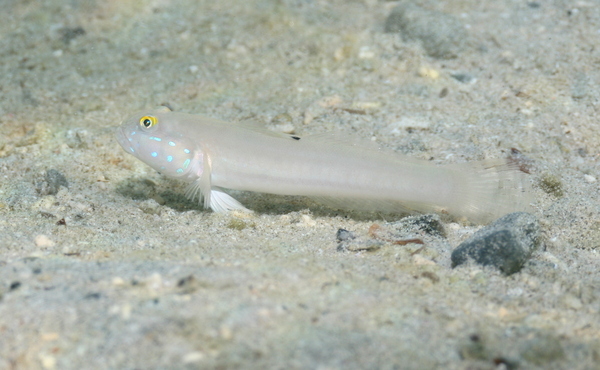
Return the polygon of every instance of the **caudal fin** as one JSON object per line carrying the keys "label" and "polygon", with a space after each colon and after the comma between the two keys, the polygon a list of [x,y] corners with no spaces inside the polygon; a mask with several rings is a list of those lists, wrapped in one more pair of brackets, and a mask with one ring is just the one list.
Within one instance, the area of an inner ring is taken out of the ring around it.
{"label": "caudal fin", "polygon": [[455,171],[454,177],[457,184],[456,188],[456,197],[449,202],[447,212],[457,216],[463,216],[471,221],[479,223],[487,223],[505,214],[517,211],[527,211],[531,210],[532,195],[530,181],[527,175],[520,170],[518,165],[499,159],[452,165],[448,167]]}

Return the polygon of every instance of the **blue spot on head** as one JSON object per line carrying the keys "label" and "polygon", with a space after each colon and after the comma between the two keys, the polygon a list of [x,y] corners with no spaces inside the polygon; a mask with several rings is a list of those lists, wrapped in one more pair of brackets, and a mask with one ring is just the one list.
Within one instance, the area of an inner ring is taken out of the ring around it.
{"label": "blue spot on head", "polygon": [[183,169],[180,168],[175,171],[178,173],[183,173]]}
{"label": "blue spot on head", "polygon": [[154,140],[158,142],[162,141],[162,139],[157,137],[149,137],[150,140]]}
{"label": "blue spot on head", "polygon": [[189,154],[190,152],[190,150],[188,149],[184,149],[184,153]]}
{"label": "blue spot on head", "polygon": [[131,134],[131,135],[135,135],[136,133],[136,131],[132,131]]}
{"label": "blue spot on head", "polygon": [[168,144],[171,146],[175,146],[176,145],[173,141],[169,141]]}
{"label": "blue spot on head", "polygon": [[173,156],[169,156],[171,155],[167,156],[167,160],[168,162],[172,162],[173,158]]}
{"label": "blue spot on head", "polygon": [[191,160],[190,159],[186,159],[184,162],[182,167],[185,169],[189,166]]}
{"label": "blue spot on head", "polygon": [[134,140],[132,138],[128,138],[128,141],[132,142],[130,141]]}
{"label": "blue spot on head", "polygon": [[158,153],[156,152],[152,152],[151,155],[153,157],[157,157]]}
{"label": "blue spot on head", "polygon": [[134,148],[132,147],[130,147],[131,152],[135,152]]}

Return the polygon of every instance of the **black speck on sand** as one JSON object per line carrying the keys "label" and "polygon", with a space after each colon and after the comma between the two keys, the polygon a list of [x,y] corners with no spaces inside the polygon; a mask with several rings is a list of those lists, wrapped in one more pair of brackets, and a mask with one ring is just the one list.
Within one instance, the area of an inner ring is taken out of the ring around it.
{"label": "black speck on sand", "polygon": [[[592,369],[600,362],[600,236],[598,103],[600,4],[595,1],[414,1],[413,12],[395,32],[385,32],[386,18],[400,2],[368,0],[272,1],[268,0],[42,1],[2,0],[0,28],[0,368],[24,369],[275,368],[380,369],[493,368]],[[508,156],[515,147],[533,168],[531,175],[533,185],[552,177],[562,192],[548,192],[536,185],[533,215],[539,219],[541,244],[521,270],[507,277],[496,269],[469,264],[451,269],[451,251],[481,227],[457,220],[443,219],[446,238],[421,238],[427,243],[402,245],[385,241],[373,251],[337,252],[336,230],[343,229],[368,239],[370,226],[400,219],[393,215],[360,216],[315,205],[301,199],[248,194],[236,194],[256,214],[217,215],[183,199],[184,186],[158,174],[121,150],[114,138],[114,129],[130,112],[167,103],[179,111],[200,113],[230,121],[254,120],[267,127],[284,114],[298,135],[338,131],[376,141],[379,146],[443,164]],[[49,169],[59,172],[68,184],[51,192],[39,191]],[[423,25],[459,30],[452,37]],[[468,83],[452,77],[468,73]]]}

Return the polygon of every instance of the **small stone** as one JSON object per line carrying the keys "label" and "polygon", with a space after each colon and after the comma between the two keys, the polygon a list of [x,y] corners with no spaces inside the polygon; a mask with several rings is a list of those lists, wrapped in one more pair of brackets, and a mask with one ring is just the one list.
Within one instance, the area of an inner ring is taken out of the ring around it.
{"label": "small stone", "polygon": [[352,232],[344,229],[339,228],[336,234],[336,239],[338,243],[337,251],[348,251],[367,250],[373,246],[371,245],[366,246],[364,241],[359,240],[355,240],[357,239],[356,235]]}
{"label": "small stone", "polygon": [[302,215],[301,218],[301,225],[304,226],[308,227],[312,227],[316,226],[316,221],[309,215]]}
{"label": "small stone", "polygon": [[338,242],[343,242],[355,239],[355,234],[350,231],[343,229],[339,228],[336,234],[336,238]]}
{"label": "small stone", "polygon": [[436,79],[439,78],[440,74],[438,70],[429,67],[423,66],[421,66],[418,70],[418,74],[420,77],[424,77],[432,79]]}
{"label": "small stone", "polygon": [[205,357],[205,356],[202,352],[198,352],[197,351],[193,352],[190,352],[183,356],[182,361],[185,364],[189,364],[196,363],[202,361]]}
{"label": "small stone", "polygon": [[404,40],[408,41],[413,40],[419,41],[422,46],[430,57],[445,59],[456,58],[459,52],[465,48],[467,37],[467,33],[463,24],[451,15],[423,8],[409,1],[404,1],[394,8],[388,17],[385,24],[385,32],[392,33],[399,32]]}
{"label": "small stone", "polygon": [[596,177],[586,174],[584,176],[584,180],[589,183],[595,183],[597,181]]}
{"label": "small stone", "polygon": [[37,188],[38,192],[42,195],[54,195],[58,193],[61,186],[67,188],[69,187],[68,182],[64,175],[60,171],[53,169],[48,169],[43,180],[37,184]]}
{"label": "small stone", "polygon": [[149,199],[140,203],[139,206],[140,210],[147,214],[154,214],[159,215],[161,212],[161,206],[153,199]]}
{"label": "small stone", "polygon": [[477,80],[475,77],[467,73],[454,73],[450,75],[458,81],[462,83],[468,84],[472,84],[476,82]]}
{"label": "small stone", "polygon": [[293,124],[293,120],[292,116],[288,113],[283,113],[275,116],[267,127],[270,131],[280,132],[288,134],[292,134],[295,132],[295,128]]}
{"label": "small stone", "polygon": [[358,56],[359,59],[372,59],[375,57],[375,53],[371,50],[370,50],[369,46],[364,46],[360,48]]}
{"label": "small stone", "polygon": [[409,229],[421,231],[429,235],[433,236],[442,237],[446,237],[446,233],[443,224],[438,214],[426,214],[424,215],[412,216],[406,217],[399,221],[389,225],[398,230]]}
{"label": "small stone", "polygon": [[472,237],[459,245],[451,254],[452,268],[472,260],[476,263],[485,266],[494,266],[507,275],[520,271],[522,267],[539,244],[539,236],[540,232],[538,221],[533,215],[523,212],[514,212],[499,219],[475,233]]}
{"label": "small stone", "polygon": [[41,362],[42,368],[49,370],[55,369],[56,367],[57,361],[55,357],[50,355],[44,354],[40,354],[39,357]]}
{"label": "small stone", "polygon": [[92,136],[88,130],[77,128],[66,131],[64,139],[67,146],[71,148],[81,148],[86,149],[90,147],[92,142]]}
{"label": "small stone", "polygon": [[426,266],[427,265],[435,265],[437,264],[433,261],[422,256],[418,254],[416,254],[412,256],[412,263],[416,265]]}
{"label": "small stone", "polygon": [[125,280],[120,277],[114,277],[112,280],[112,284],[116,286],[124,286],[126,284]]}
{"label": "small stone", "polygon": [[387,132],[392,135],[399,136],[404,136],[407,130],[425,130],[429,129],[431,125],[431,121],[425,118],[417,117],[402,117],[400,120],[392,123],[387,126]]}
{"label": "small stone", "polygon": [[127,320],[131,318],[132,308],[132,307],[130,304],[126,303],[120,308],[120,315],[123,320]]}
{"label": "small stone", "polygon": [[190,294],[194,292],[199,289],[201,285],[198,280],[193,276],[195,275],[189,275],[183,278],[182,278],[177,282],[177,286],[180,290],[182,294]]}
{"label": "small stone", "polygon": [[41,234],[37,236],[36,236],[34,240],[35,245],[40,248],[50,248],[52,247],[56,244],[45,235]]}

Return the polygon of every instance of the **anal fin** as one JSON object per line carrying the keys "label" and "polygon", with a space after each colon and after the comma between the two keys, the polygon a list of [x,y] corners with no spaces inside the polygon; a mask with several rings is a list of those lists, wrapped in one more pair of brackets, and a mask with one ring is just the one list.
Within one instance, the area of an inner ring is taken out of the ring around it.
{"label": "anal fin", "polygon": [[217,188],[213,188],[210,192],[210,208],[215,212],[239,211],[248,212],[252,212],[246,208],[239,202],[231,196],[223,191]]}

